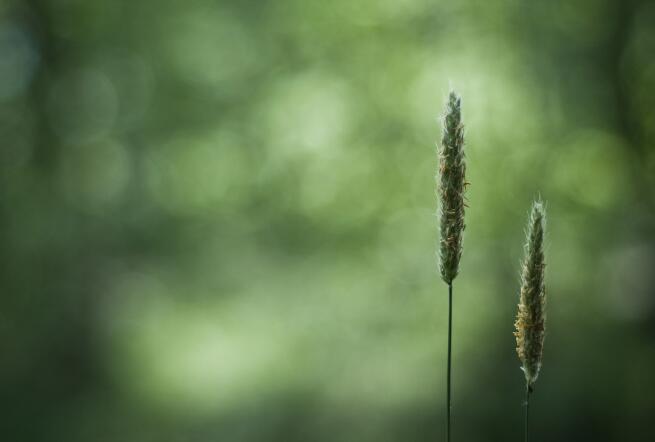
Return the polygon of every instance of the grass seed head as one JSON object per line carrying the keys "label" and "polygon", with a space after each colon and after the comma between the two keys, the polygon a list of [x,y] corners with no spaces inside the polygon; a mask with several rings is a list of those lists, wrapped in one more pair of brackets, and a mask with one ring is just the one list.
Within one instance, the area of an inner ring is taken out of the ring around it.
{"label": "grass seed head", "polygon": [[465,203],[465,172],[466,168],[464,152],[464,130],[461,117],[461,98],[452,91],[449,96],[444,119],[443,137],[439,154],[438,194],[440,201],[440,242],[439,263],[441,278],[450,285],[458,273],[459,263],[462,251],[462,236],[465,225],[464,221]]}
{"label": "grass seed head", "polygon": [[546,216],[544,204],[538,200],[533,203],[526,232],[525,256],[522,263],[520,296],[517,317],[515,324],[516,330],[515,334],[517,346],[517,351],[527,383],[530,389],[537,378],[542,364],[542,355],[545,332],[545,316],[546,296],[544,279],[545,267],[544,248],[543,244],[545,231]]}

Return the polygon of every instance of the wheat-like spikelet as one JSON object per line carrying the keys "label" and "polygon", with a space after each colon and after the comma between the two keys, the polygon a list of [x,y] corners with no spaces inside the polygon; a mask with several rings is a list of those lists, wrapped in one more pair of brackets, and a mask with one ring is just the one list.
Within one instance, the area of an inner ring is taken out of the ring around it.
{"label": "wheat-like spikelet", "polygon": [[439,152],[439,169],[438,192],[440,199],[440,271],[442,279],[450,285],[458,273],[459,263],[462,251],[462,233],[465,227],[464,220],[465,203],[464,198],[466,184],[465,177],[465,161],[463,148],[464,142],[464,131],[461,119],[461,98],[451,91],[447,104],[441,148]]}
{"label": "wheat-like spikelet", "polygon": [[542,354],[545,331],[545,310],[546,298],[544,278],[545,269],[544,250],[543,243],[544,239],[546,216],[544,205],[541,201],[535,201],[532,207],[526,234],[525,255],[522,265],[520,298],[517,317],[515,324],[516,330],[514,334],[516,338],[518,356],[521,361],[528,388],[531,389],[538,376],[542,361]]}

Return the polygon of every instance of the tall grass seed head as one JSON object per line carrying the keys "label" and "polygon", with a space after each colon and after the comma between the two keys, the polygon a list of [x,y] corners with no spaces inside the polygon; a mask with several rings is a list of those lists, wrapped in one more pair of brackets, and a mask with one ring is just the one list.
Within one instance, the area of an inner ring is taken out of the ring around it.
{"label": "tall grass seed head", "polygon": [[437,192],[440,200],[440,233],[439,264],[441,277],[449,285],[457,277],[462,250],[462,238],[465,225],[464,221],[465,203],[465,190],[466,186],[465,175],[466,168],[464,150],[464,129],[461,117],[461,99],[456,93],[450,92],[443,122],[443,136],[439,153],[439,168]]}
{"label": "tall grass seed head", "polygon": [[538,377],[542,362],[542,356],[545,333],[545,318],[546,296],[544,278],[545,274],[544,239],[546,219],[546,214],[544,204],[538,200],[533,203],[528,223],[526,234],[525,254],[521,270],[521,286],[517,317],[515,324],[516,330],[514,334],[516,338],[517,351],[528,386],[530,389]]}

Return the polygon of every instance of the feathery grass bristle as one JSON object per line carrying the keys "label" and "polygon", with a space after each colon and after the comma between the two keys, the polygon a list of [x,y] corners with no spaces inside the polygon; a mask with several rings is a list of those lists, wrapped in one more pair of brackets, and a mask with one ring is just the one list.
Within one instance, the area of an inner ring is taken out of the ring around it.
{"label": "feathery grass bristle", "polygon": [[464,221],[465,201],[464,195],[466,186],[465,175],[466,168],[463,148],[464,142],[464,130],[461,119],[461,99],[457,94],[451,92],[447,103],[442,142],[439,152],[439,169],[438,192],[440,199],[440,271],[442,279],[448,284],[452,283],[458,273],[459,263],[462,251],[462,233],[465,227]]}
{"label": "feathery grass bristle", "polygon": [[516,330],[515,334],[517,346],[517,351],[527,383],[530,389],[537,378],[542,364],[542,355],[545,332],[545,310],[546,298],[544,278],[545,271],[544,240],[546,217],[544,204],[538,200],[533,203],[526,233],[525,256],[522,264],[520,298],[517,317],[515,324]]}

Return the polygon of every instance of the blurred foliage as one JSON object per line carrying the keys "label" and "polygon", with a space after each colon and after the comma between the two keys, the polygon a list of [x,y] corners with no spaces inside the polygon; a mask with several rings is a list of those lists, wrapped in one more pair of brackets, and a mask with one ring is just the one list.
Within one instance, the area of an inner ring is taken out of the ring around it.
{"label": "blurred foliage", "polygon": [[463,255],[454,303],[454,438],[463,442],[517,440],[521,434],[523,380],[512,337],[524,221],[531,199],[539,193],[548,203],[548,328],[542,373],[532,402],[534,440],[647,441],[655,404],[655,119],[655,4],[636,0],[556,0],[552,2],[387,0],[180,1],[164,0],[4,0],[0,5],[0,381],[2,435],[10,441],[438,441],[444,432],[446,289],[436,271],[435,142],[440,136],[439,116],[450,85],[462,95],[467,137],[469,205]]}

